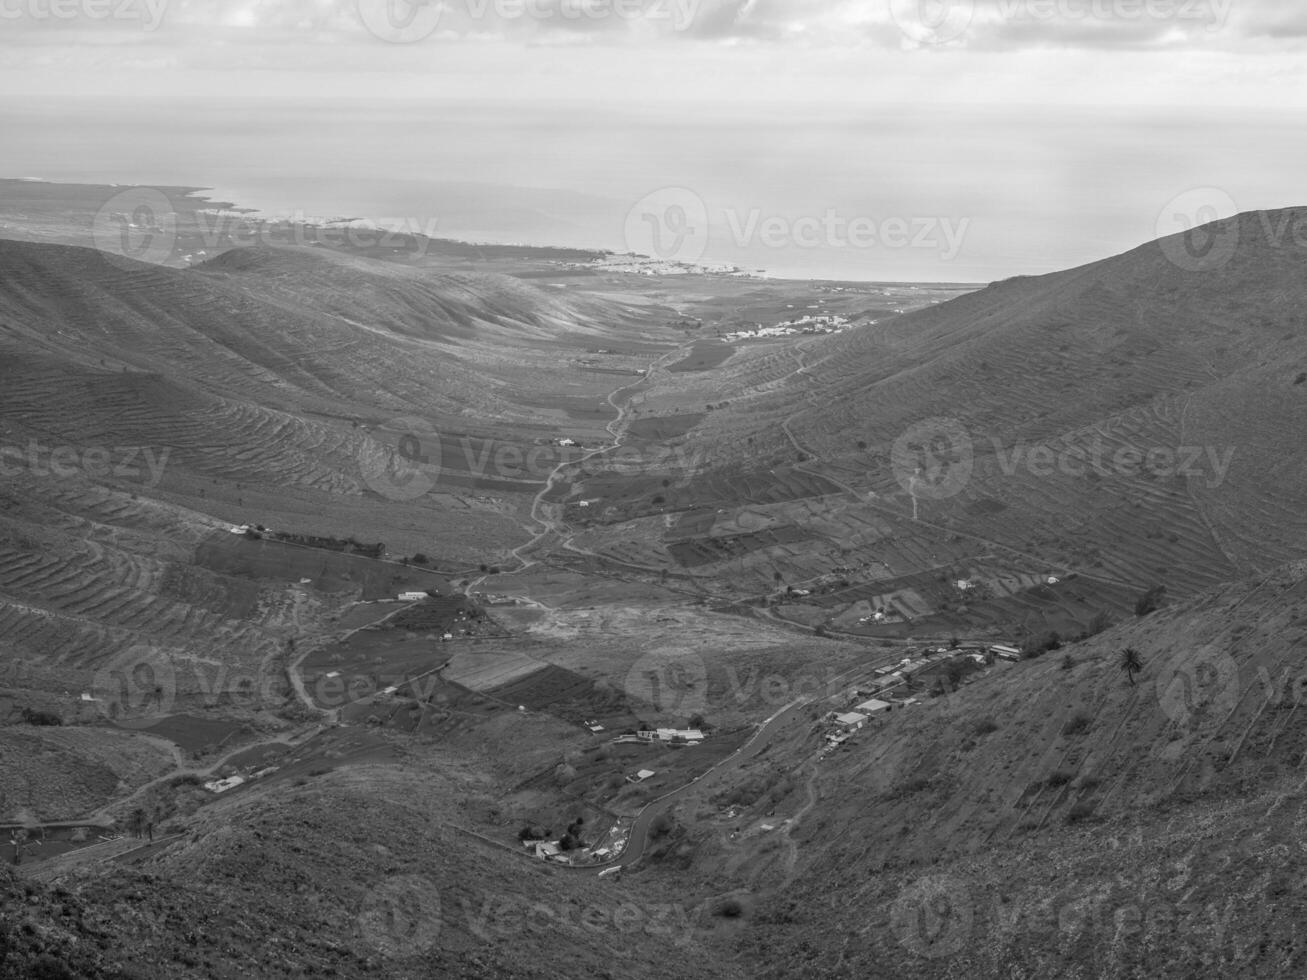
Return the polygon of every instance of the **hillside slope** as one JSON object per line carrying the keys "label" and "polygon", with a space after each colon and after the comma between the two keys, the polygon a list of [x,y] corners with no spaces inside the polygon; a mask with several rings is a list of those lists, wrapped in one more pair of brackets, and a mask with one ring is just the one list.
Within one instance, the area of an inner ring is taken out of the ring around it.
{"label": "hillside slope", "polygon": [[[1104,586],[1136,592],[1159,582],[1181,596],[1294,559],[1307,547],[1307,517],[1299,502],[1307,471],[1298,435],[1307,428],[1306,208],[1244,214],[1193,233],[1215,244],[1205,260],[1190,259],[1183,238],[1164,239],[1086,266],[1046,276],[1010,279],[931,308],[786,347],[764,346],[740,352],[706,383],[690,377],[673,396],[682,403],[716,403],[680,441],[684,454],[709,461],[680,496],[718,507],[736,505],[732,492],[759,506],[793,495],[794,469],[808,473],[836,530],[822,546],[854,543],[846,567],[888,562],[895,577],[938,568],[959,579],[996,554],[1020,572],[1078,572]],[[789,581],[815,579],[824,563],[802,556],[776,569]],[[798,523],[789,510],[771,510],[778,525]],[[757,591],[764,591],[772,568],[753,573]]]}
{"label": "hillside slope", "polygon": [[[1307,662],[1307,562],[1294,563],[1257,580],[1231,585],[1059,651],[984,673],[958,691],[892,715],[824,762],[814,788],[820,805],[800,830],[800,860],[794,879],[759,912],[756,964],[760,976],[790,976],[801,967],[821,976],[879,975],[913,977],[1043,975],[1070,977],[1298,976],[1307,968],[1307,948],[1296,925],[1307,908],[1307,892],[1297,871],[1307,819],[1307,730],[1302,673]],[[1137,649],[1144,668],[1132,681],[1117,664],[1123,647]],[[805,960],[794,952],[806,946],[820,953]]]}

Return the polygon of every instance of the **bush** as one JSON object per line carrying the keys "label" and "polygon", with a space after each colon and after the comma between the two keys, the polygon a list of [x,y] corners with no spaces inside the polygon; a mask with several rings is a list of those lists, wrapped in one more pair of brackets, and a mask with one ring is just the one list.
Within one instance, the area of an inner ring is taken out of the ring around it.
{"label": "bush", "polygon": [[60,716],[52,712],[39,711],[28,708],[24,708],[21,713],[22,721],[27,724],[37,726],[62,726],[62,720]]}
{"label": "bush", "polygon": [[1059,788],[1068,784],[1074,778],[1074,774],[1065,770],[1059,770],[1052,773],[1046,780],[1046,785],[1050,788]]}
{"label": "bush", "polygon": [[729,898],[719,902],[714,910],[714,915],[729,918],[738,918],[744,913],[744,908],[742,904],[738,899]]}
{"label": "bush", "polygon": [[1087,730],[1091,724],[1091,719],[1087,716],[1081,713],[1077,713],[1066,722],[1062,729],[1062,735],[1073,735],[1081,733]]}
{"label": "bush", "polygon": [[1061,637],[1055,630],[1036,637],[1030,637],[1021,645],[1021,652],[1025,658],[1036,658],[1049,651],[1061,648]]}
{"label": "bush", "polygon": [[998,724],[991,718],[984,718],[977,721],[974,725],[972,730],[975,735],[983,735],[991,733],[999,729]]}

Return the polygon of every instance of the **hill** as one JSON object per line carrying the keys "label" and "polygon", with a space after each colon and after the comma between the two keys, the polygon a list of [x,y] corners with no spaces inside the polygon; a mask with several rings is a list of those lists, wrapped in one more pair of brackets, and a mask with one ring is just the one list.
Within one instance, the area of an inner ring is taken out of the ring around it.
{"label": "hill", "polygon": [[[812,788],[819,805],[796,832],[801,858],[793,875],[757,912],[754,965],[759,976],[944,976],[1296,976],[1307,966],[1307,946],[1292,925],[1307,906],[1307,894],[1296,872],[1307,809],[1304,781],[1303,666],[1307,659],[1307,563],[1298,562],[1252,581],[1230,585],[1044,657],[1011,665],[883,721],[822,763]],[[1131,678],[1119,666],[1119,652],[1137,649],[1144,668]],[[790,814],[804,801],[795,798],[778,809]]]}
{"label": "hill", "polygon": [[[676,442],[679,454],[705,463],[675,490],[677,509],[749,508],[752,529],[807,540],[718,569],[756,596],[771,591],[774,573],[790,584],[824,591],[818,608],[789,610],[791,617],[830,623],[858,603],[903,610],[906,620],[928,636],[1014,626],[1079,633],[1098,609],[1118,616],[1144,589],[1163,584],[1172,595],[1190,595],[1239,575],[1264,571],[1302,554],[1307,528],[1296,490],[1307,480],[1307,462],[1295,444],[1307,421],[1307,331],[1303,311],[1307,210],[1248,213],[1191,233],[1214,247],[1206,260],[1188,260],[1184,238],[1167,239],[1067,272],[1008,280],[938,305],[801,343],[742,351],[711,375],[681,375],[646,400],[650,415],[670,414],[677,405],[710,403]],[[1074,575],[1079,595],[1029,595],[1032,586]],[[953,586],[958,580],[983,587],[966,595]]]}

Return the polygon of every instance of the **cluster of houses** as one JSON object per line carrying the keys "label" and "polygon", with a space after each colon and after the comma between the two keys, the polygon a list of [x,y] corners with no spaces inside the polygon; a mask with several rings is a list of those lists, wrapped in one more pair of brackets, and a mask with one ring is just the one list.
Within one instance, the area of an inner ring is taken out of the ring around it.
{"label": "cluster of houses", "polygon": [[621,853],[627,842],[626,833],[622,821],[618,820],[603,837],[607,838],[592,847],[582,847],[564,851],[561,840],[548,840],[526,839],[521,842],[529,854],[537,859],[572,865],[582,865],[606,862],[614,855]]}
{"label": "cluster of houses", "polygon": [[932,678],[941,683],[951,663],[963,658],[971,660],[976,665],[967,669],[974,670],[991,663],[993,659],[1012,661],[1021,660],[1019,648],[1001,643],[982,646],[966,645],[954,649],[940,648],[925,651],[924,656],[904,658],[899,664],[883,666],[874,671],[872,680],[857,687],[852,693],[853,698],[866,698],[842,712],[831,712],[826,717],[829,728],[825,737],[828,747],[833,748],[845,743],[871,719],[921,703],[916,696],[899,697],[891,692],[908,684],[909,680],[929,683]]}
{"label": "cluster of houses", "polygon": [[672,743],[683,743],[695,744],[703,741],[705,737],[702,731],[698,729],[688,729],[682,730],[667,728],[645,729],[636,733],[637,738],[643,741],[660,741]]}
{"label": "cluster of houses", "polygon": [[833,314],[819,314],[817,315],[806,315],[796,320],[787,321],[767,327],[758,324],[753,328],[729,332],[723,336],[726,341],[788,336],[799,334],[819,334],[839,332],[850,325],[846,318]]}
{"label": "cluster of houses", "polygon": [[203,784],[205,789],[215,794],[221,794],[251,781],[265,777],[277,771],[280,767],[270,766],[246,775],[238,774],[220,779],[211,780]]}

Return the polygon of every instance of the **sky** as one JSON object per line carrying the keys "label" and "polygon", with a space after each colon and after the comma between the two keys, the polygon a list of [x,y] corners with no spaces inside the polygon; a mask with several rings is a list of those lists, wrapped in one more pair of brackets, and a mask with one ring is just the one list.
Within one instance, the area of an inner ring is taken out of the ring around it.
{"label": "sky", "polygon": [[369,0],[0,0],[0,176],[211,187],[215,197],[275,214],[400,219],[450,237],[633,250],[671,261],[726,264],[796,277],[910,281],[982,281],[1072,267],[1230,212],[1307,204],[1300,190],[1307,163],[1307,4],[1293,0]]}

